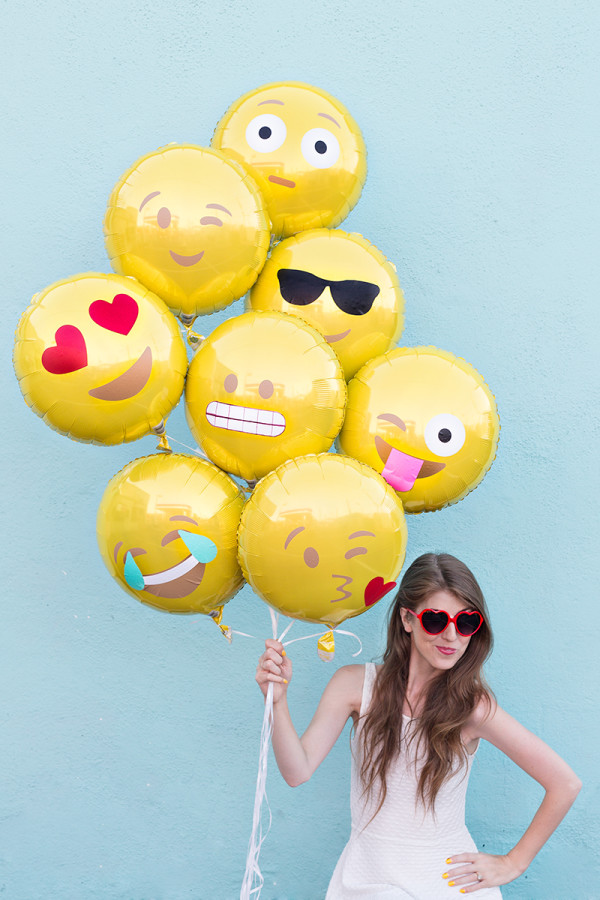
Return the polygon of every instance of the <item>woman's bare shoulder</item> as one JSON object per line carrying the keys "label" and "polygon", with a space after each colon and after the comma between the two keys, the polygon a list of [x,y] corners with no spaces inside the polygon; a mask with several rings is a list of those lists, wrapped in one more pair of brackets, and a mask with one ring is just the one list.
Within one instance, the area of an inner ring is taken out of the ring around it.
{"label": "woman's bare shoulder", "polygon": [[329,683],[329,687],[344,698],[352,712],[359,713],[361,705],[365,673],[365,664],[352,664],[344,666],[336,670]]}

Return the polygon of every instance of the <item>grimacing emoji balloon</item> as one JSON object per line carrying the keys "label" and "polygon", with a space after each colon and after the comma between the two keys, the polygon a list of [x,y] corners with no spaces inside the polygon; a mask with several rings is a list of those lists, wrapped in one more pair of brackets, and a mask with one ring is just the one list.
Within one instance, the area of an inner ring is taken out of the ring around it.
{"label": "grimacing emoji balloon", "polygon": [[349,395],[345,422],[339,437],[341,451],[372,466],[397,491],[407,513],[436,510],[460,500],[482,480],[495,458],[500,428],[495,399],[481,376],[470,364],[448,352],[431,347],[398,348],[367,363],[348,385]]}
{"label": "grimacing emoji balloon", "polygon": [[243,579],[237,560],[237,531],[244,499],[238,487],[229,477],[207,461],[179,454],[155,455],[133,460],[111,479],[104,493],[97,515],[97,537],[101,554],[108,571],[122,588],[140,602],[169,613],[205,613],[220,621],[220,608],[242,587]]}
{"label": "grimacing emoji balloon", "polygon": [[119,180],[110,197],[104,223],[107,251],[115,271],[135,277],[161,297],[174,313],[191,318],[223,308],[246,293],[254,282],[265,261],[270,241],[270,225],[262,197],[252,176],[234,160],[217,151],[190,145],[172,145],[142,157]]}
{"label": "grimacing emoji balloon", "polygon": [[239,558],[246,580],[260,597],[286,616],[323,624],[330,628],[369,609],[391,590],[402,567],[406,548],[407,532],[402,505],[391,488],[370,467],[337,453],[291,459],[260,481],[243,510],[239,533]]}
{"label": "grimacing emoji balloon", "polygon": [[297,315],[321,332],[340,360],[347,380],[368,360],[389,350],[399,338],[403,324],[403,296],[394,267],[374,245],[358,234],[350,234],[340,230],[316,229],[306,231],[282,241],[275,246],[250,294],[249,307],[258,310],[270,309]]}
{"label": "grimacing emoji balloon", "polygon": [[223,469],[249,481],[255,481],[290,457],[328,450],[342,426],[346,397],[346,387],[339,361],[320,333],[298,318],[275,312],[249,312],[224,322],[215,329],[197,351],[191,363],[185,389],[186,413],[189,426],[198,444],[209,458]]}
{"label": "grimacing emoji balloon", "polygon": [[366,176],[366,151],[360,130],[345,108],[338,100],[318,88],[302,83],[284,82],[267,85],[245,94],[229,108],[217,126],[211,145],[243,163],[255,177],[266,200],[274,237],[285,237],[302,230],[321,227],[335,227],[345,218],[359,198]]}
{"label": "grimacing emoji balloon", "polygon": [[76,276],[53,284],[37,295],[22,316],[17,329],[14,353],[15,370],[26,402],[49,425],[62,434],[80,441],[111,445],[138,439],[161,427],[182,394],[187,365],[186,350],[176,321],[159,298],[133,279],[115,275],[90,273]]}

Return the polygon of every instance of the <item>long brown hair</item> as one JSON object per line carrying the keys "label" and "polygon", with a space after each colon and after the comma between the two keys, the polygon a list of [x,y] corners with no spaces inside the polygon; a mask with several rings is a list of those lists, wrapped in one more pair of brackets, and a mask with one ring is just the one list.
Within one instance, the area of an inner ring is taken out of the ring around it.
{"label": "long brown hair", "polygon": [[425,807],[433,810],[436,797],[446,778],[466,764],[467,754],[461,739],[462,728],[476,706],[482,699],[489,704],[493,695],[483,679],[482,666],[492,650],[492,636],[486,604],[478,582],[466,565],[451,555],[428,553],[417,558],[405,572],[389,615],[387,645],[374,687],[372,703],[362,721],[363,753],[361,775],[366,794],[371,795],[376,787],[379,793],[378,812],[384,802],[387,791],[386,777],[391,764],[407,740],[402,730],[402,713],[407,691],[411,650],[411,635],[405,630],[401,615],[402,608],[415,610],[434,592],[444,590],[454,594],[466,607],[478,610],[485,617],[482,626],[470,639],[467,649],[453,668],[440,672],[428,686],[422,710],[410,739],[416,741],[424,762],[420,770],[417,795]]}

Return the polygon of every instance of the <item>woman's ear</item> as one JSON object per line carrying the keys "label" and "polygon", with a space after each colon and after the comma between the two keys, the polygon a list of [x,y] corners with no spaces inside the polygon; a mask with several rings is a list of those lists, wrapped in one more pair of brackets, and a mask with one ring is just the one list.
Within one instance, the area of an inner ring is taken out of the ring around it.
{"label": "woman's ear", "polygon": [[412,627],[411,616],[406,608],[402,608],[400,612],[404,629],[408,633],[412,633]]}

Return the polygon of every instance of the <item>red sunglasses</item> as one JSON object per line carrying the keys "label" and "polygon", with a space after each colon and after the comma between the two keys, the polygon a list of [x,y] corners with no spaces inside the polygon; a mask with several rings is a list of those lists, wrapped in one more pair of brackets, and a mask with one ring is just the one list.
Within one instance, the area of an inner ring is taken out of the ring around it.
{"label": "red sunglasses", "polygon": [[463,636],[471,636],[479,630],[484,620],[482,614],[478,611],[462,611],[451,617],[448,612],[442,610],[426,609],[418,614],[406,608],[412,615],[419,619],[421,626],[426,633],[433,635],[441,634],[447,628],[449,624],[453,623],[458,633]]}

